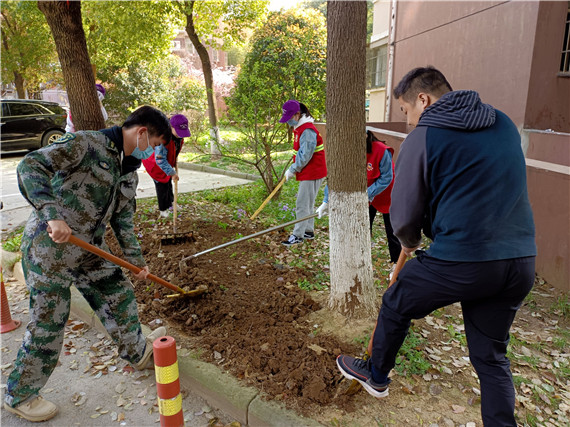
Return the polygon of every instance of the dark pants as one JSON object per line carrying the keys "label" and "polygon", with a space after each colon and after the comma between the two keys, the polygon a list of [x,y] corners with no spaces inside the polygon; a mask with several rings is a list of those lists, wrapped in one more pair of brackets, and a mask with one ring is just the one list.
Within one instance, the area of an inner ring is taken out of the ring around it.
{"label": "dark pants", "polygon": [[[396,263],[398,260],[401,250],[401,245],[397,237],[394,235],[390,220],[390,215],[387,213],[382,213],[383,217],[388,244],[389,253],[391,262]],[[370,230],[372,233],[372,227],[377,211],[372,205],[369,205]]]}
{"label": "dark pants", "polygon": [[157,195],[159,210],[162,211],[169,209],[173,204],[174,198],[172,180],[171,178],[167,183],[163,183],[156,181],[154,181],[155,186]]}
{"label": "dark pants", "polygon": [[439,260],[428,256],[422,251],[416,251],[417,256],[406,263],[393,286],[388,289],[384,295],[373,340],[372,361],[377,372],[387,374],[394,367],[396,356],[406,336],[412,319],[423,318],[434,310],[457,302],[461,302],[470,360],[478,375],[481,386],[481,410],[484,427],[501,426],[516,426],[514,415],[515,395],[509,361],[506,356],[510,327],[522,302],[533,286],[535,257],[530,257],[484,262],[455,262]]}

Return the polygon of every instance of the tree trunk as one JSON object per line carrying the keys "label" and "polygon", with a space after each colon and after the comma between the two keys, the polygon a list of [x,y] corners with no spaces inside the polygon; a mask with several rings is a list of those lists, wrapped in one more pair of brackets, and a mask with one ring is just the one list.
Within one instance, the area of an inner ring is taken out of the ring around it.
{"label": "tree trunk", "polygon": [[14,80],[16,88],[18,98],[21,99],[25,99],[24,81],[23,77],[18,71],[14,71]]}
{"label": "tree trunk", "polygon": [[104,128],[105,124],[96,91],[94,77],[88,53],[82,22],[80,1],[43,1],[38,1],[38,8],[45,16],[52,33],[61,66],[66,87],[73,121],[76,130],[98,130]]}
{"label": "tree trunk", "polygon": [[211,144],[210,149],[210,153],[217,157],[220,155],[219,146],[220,141],[219,130],[217,124],[217,120],[216,99],[213,84],[213,76],[211,64],[207,49],[200,41],[195,29],[193,17],[193,10],[195,1],[189,1],[186,16],[186,31],[201,60],[205,83],[207,96],[209,121],[210,123],[210,138]]}
{"label": "tree trunk", "polygon": [[331,283],[329,307],[348,317],[367,317],[376,314],[376,297],[373,283],[366,175],[365,110],[366,20],[367,10],[366,1],[328,1],[327,32],[327,87],[326,91],[327,131],[326,152],[327,158],[330,212],[330,259]]}

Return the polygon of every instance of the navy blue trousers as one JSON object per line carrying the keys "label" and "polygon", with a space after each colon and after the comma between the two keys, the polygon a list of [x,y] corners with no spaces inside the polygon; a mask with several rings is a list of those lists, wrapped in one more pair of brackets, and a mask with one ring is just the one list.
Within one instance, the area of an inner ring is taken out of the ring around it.
{"label": "navy blue trousers", "polygon": [[470,360],[479,378],[481,386],[481,412],[485,427],[498,426],[516,426],[514,415],[515,393],[509,361],[506,356],[510,328],[517,311],[534,284],[535,257],[530,257],[484,262],[455,262],[439,260],[428,256],[422,251],[416,251],[417,256],[406,263],[394,285],[388,289],[384,295],[373,340],[372,362],[379,373],[388,374],[394,366],[397,354],[407,334],[412,319],[423,318],[434,310],[457,302],[461,302]]}

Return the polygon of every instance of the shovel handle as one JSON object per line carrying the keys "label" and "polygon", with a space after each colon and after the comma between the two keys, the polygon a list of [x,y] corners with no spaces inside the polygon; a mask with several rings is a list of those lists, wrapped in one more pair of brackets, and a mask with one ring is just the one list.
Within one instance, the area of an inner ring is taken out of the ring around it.
{"label": "shovel handle", "polygon": [[[115,264],[125,268],[136,274],[140,272],[142,268],[136,266],[101,249],[84,241],[73,235],[70,235],[69,242],[105,259]],[[149,273],[147,279],[164,286],[174,291],[184,294],[184,290],[154,275]]]}
{"label": "shovel handle", "polygon": [[398,276],[406,261],[407,257],[403,249],[402,249],[395,267],[392,277],[388,286],[388,288],[394,284],[397,279]]}
{"label": "shovel handle", "polygon": [[[388,286],[389,288],[396,282],[397,278],[407,259],[407,257],[403,249],[402,249],[395,267],[392,277]],[[377,326],[377,321],[372,332],[367,349],[368,355],[370,356],[372,355],[373,339],[375,331]]]}
{"label": "shovel handle", "polygon": [[[177,217],[177,209],[178,189],[178,181],[174,179],[174,190],[173,211],[173,232],[176,233]],[[176,170],[176,175],[178,175],[178,168],[176,165],[175,172]]]}
{"label": "shovel handle", "polygon": [[257,216],[266,205],[273,197],[285,182],[286,181],[286,177],[282,177],[284,178],[281,180],[270,194],[255,212],[250,218],[250,220],[254,220]]}

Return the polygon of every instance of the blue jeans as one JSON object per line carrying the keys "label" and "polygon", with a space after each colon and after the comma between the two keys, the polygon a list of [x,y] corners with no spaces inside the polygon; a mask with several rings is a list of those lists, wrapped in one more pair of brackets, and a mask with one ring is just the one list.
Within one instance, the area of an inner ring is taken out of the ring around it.
{"label": "blue jeans", "polygon": [[481,412],[485,427],[498,426],[516,426],[514,415],[515,393],[509,361],[506,356],[510,328],[517,312],[534,283],[535,257],[530,257],[482,262],[460,262],[444,261],[430,257],[422,251],[416,251],[417,257],[407,262],[398,277],[397,281],[384,295],[373,340],[372,362],[379,373],[386,374],[394,367],[397,354],[407,334],[412,319],[423,318],[434,310],[457,302],[461,302],[470,360],[478,375],[481,385]]}

